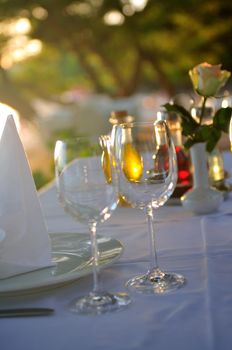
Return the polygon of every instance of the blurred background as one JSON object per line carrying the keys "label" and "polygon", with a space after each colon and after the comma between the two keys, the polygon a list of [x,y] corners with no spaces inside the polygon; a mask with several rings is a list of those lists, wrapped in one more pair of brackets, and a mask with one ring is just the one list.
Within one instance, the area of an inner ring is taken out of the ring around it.
{"label": "blurred background", "polygon": [[[186,94],[191,97],[192,87],[187,71],[194,66],[205,61],[212,64],[222,63],[222,68],[232,72],[232,4],[231,0],[112,0],[0,0],[0,123],[4,123],[4,115],[13,114],[32,169],[36,185],[38,189],[53,179],[53,151],[54,143],[57,138],[78,135],[107,133],[112,129],[108,121],[111,110],[125,109],[136,118],[141,119],[153,118],[161,106],[176,95],[181,96]],[[226,93],[230,95],[231,88],[230,81],[225,88]]]}

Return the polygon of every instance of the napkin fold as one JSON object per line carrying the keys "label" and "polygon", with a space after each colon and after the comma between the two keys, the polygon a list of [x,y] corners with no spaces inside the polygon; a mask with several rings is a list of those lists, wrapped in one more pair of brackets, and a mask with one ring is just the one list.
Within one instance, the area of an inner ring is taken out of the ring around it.
{"label": "napkin fold", "polygon": [[50,240],[47,232],[35,186],[23,146],[21,142],[12,116],[8,116],[0,139],[0,162],[1,166],[0,177],[0,227],[5,233],[5,237],[0,243],[0,279],[31,271],[52,265]]}

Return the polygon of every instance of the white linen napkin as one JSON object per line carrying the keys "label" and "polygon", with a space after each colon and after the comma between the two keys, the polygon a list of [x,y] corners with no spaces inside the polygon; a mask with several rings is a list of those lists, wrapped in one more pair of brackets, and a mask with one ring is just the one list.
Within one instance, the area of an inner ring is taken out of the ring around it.
{"label": "white linen napkin", "polygon": [[29,165],[12,116],[8,116],[0,139],[0,162],[1,166],[0,175],[0,227],[5,233],[5,237],[0,243],[0,279],[46,267],[51,265],[51,249],[50,242],[40,206],[34,182],[31,173]]}

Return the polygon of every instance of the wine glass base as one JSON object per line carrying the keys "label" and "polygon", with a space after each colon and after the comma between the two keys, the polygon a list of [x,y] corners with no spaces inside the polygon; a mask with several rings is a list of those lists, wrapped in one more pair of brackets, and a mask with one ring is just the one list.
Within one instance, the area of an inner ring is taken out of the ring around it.
{"label": "wine glass base", "polygon": [[180,288],[186,284],[186,279],[182,275],[175,273],[165,273],[158,269],[152,270],[154,271],[149,271],[145,274],[135,277],[131,279],[126,283],[126,287],[131,291],[147,294],[161,294],[173,291]]}
{"label": "wine glass base", "polygon": [[90,315],[97,315],[109,312],[120,310],[124,308],[130,304],[131,300],[128,294],[124,293],[118,293],[112,294],[104,292],[99,293],[90,293],[89,295],[73,300],[69,305],[69,310],[76,313]]}

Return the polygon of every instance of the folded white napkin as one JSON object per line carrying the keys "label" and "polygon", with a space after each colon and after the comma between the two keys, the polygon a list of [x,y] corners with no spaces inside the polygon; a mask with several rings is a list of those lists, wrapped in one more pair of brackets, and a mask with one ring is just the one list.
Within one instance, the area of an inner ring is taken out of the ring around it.
{"label": "folded white napkin", "polygon": [[35,186],[23,147],[16,129],[13,117],[9,116],[6,120],[5,126],[0,137],[0,162],[1,166],[0,175],[0,226],[1,230],[5,231],[5,237],[0,243],[0,279],[46,267],[51,265],[51,249],[49,237],[47,231],[42,214]]}

